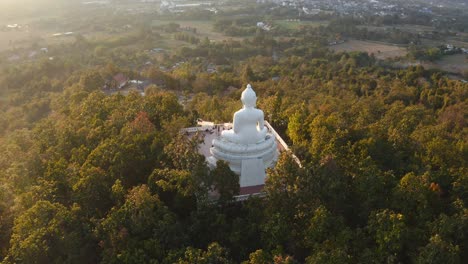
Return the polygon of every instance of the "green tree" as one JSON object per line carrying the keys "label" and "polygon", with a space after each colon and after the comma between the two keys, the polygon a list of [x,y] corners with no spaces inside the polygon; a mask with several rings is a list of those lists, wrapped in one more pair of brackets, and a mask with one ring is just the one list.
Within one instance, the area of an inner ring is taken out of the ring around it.
{"label": "green tree", "polygon": [[102,263],[159,263],[169,251],[184,243],[184,236],[173,214],[169,212],[156,195],[151,194],[149,188],[145,185],[134,187],[128,194],[125,203],[119,207],[114,207],[112,210],[100,224],[97,229],[97,235],[101,240],[100,244],[103,254]]}
{"label": "green tree", "polygon": [[305,237],[306,243],[312,252],[306,259],[307,263],[349,263],[351,260],[351,256],[347,251],[347,247],[350,242],[351,232],[345,225],[342,218],[333,215],[323,206],[319,206],[315,211],[313,216],[310,220],[309,225],[305,232]]}
{"label": "green tree", "polygon": [[51,203],[47,201],[38,201],[35,205],[23,213],[16,219],[11,240],[11,246],[4,263],[75,263],[92,261],[94,257],[92,251],[88,257],[86,253],[81,251],[85,249],[81,235],[80,222],[75,218],[73,213],[63,206],[57,203]]}
{"label": "green tree", "polygon": [[189,264],[193,263],[202,264],[224,264],[235,263],[229,259],[226,250],[217,243],[215,242],[209,245],[206,251],[189,247],[186,250],[183,256],[178,258],[178,259],[173,261],[173,263],[182,264]]}
{"label": "green tree", "polygon": [[246,65],[242,71],[241,75],[241,79],[242,83],[250,83],[256,81],[256,78],[254,73],[252,69],[249,65]]}
{"label": "green tree", "polygon": [[293,142],[293,144],[299,146],[307,143],[308,139],[310,139],[309,130],[308,132],[309,124],[307,120],[309,116],[308,112],[304,105],[302,105],[301,109],[292,115],[289,119],[287,131],[288,136]]}
{"label": "green tree", "polygon": [[289,153],[282,153],[275,168],[268,172],[265,189],[267,194],[268,201],[265,210],[265,217],[266,221],[261,227],[263,234],[262,240],[265,242],[265,250],[273,250],[278,247],[283,248],[289,252],[303,251],[306,247],[303,232],[307,225],[307,220],[311,213],[310,211],[317,206],[317,198],[309,181],[312,177],[306,171],[299,166]]}
{"label": "green tree", "polygon": [[10,238],[13,225],[14,217],[12,210],[13,204],[13,197],[12,188],[6,185],[0,185],[0,258],[3,259],[6,255],[8,251]]}
{"label": "green tree", "polygon": [[148,185],[152,192],[157,194],[166,206],[181,217],[188,217],[192,211],[196,209],[196,198],[200,191],[200,187],[196,185],[199,184],[189,171],[184,170],[170,169],[155,169],[148,179]]}
{"label": "green tree", "polygon": [[89,92],[90,92],[101,89],[102,88],[104,84],[104,80],[103,79],[99,73],[95,71],[91,71],[82,75],[80,79],[80,84],[83,89]]}
{"label": "green tree", "polygon": [[249,255],[249,259],[248,261],[244,261],[243,264],[266,264],[271,263],[271,256],[270,256],[267,254],[261,249],[259,249]]}
{"label": "green tree", "polygon": [[444,263],[453,264],[462,263],[459,255],[460,253],[460,249],[458,245],[454,245],[450,243],[445,241],[438,235],[435,235],[430,238],[429,243],[425,247],[421,248],[420,252],[415,262],[419,264],[427,264]]}
{"label": "green tree", "polygon": [[204,156],[198,153],[198,144],[202,141],[196,136],[190,139],[184,135],[179,135],[174,138],[172,142],[164,148],[170,166],[176,169],[190,172],[196,186],[198,186],[204,190],[199,192],[200,195],[207,192],[211,187],[212,182],[209,178],[209,171]]}
{"label": "green tree", "polygon": [[408,240],[408,229],[405,223],[404,215],[397,213],[390,210],[386,209],[385,210],[372,213],[369,220],[368,230],[373,237],[377,247],[375,252],[373,253],[379,262],[397,262],[402,259],[403,250]]}
{"label": "green tree", "polygon": [[103,216],[113,205],[112,192],[112,188],[114,181],[111,176],[102,169],[97,167],[84,167],[81,171],[79,180],[73,186],[74,195],[76,200],[83,208],[87,212],[91,215]]}
{"label": "green tree", "polygon": [[240,189],[239,180],[239,176],[231,170],[228,164],[224,161],[218,160],[214,169],[210,173],[210,177],[212,177],[213,185],[214,185],[214,189],[219,195],[219,199],[220,203],[224,203],[232,200],[234,196],[239,194]]}

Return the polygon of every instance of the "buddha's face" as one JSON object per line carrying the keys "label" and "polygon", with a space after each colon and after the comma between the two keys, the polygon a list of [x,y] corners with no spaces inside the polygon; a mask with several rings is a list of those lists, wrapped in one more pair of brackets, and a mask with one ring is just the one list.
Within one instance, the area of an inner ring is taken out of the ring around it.
{"label": "buddha's face", "polygon": [[244,106],[249,107],[255,107],[257,98],[255,93],[252,89],[250,85],[248,85],[246,89],[243,92],[241,98],[241,100]]}

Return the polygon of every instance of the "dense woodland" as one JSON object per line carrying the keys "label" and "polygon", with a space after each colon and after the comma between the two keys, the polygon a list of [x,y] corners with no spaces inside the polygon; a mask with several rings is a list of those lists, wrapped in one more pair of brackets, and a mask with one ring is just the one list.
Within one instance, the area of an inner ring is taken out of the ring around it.
{"label": "dense woodland", "polygon": [[[106,42],[91,42],[79,35],[72,44],[50,48],[56,59],[43,59],[3,67],[0,76],[0,241],[0,259],[4,263],[406,263],[461,263],[468,258],[468,139],[466,122],[468,113],[468,84],[447,78],[442,72],[418,67],[395,69],[365,53],[333,53],[325,47],[328,32],[344,23],[333,23],[327,28],[300,28],[287,38],[278,38],[257,30],[245,41],[228,40],[217,42],[194,38],[188,33],[175,33],[174,37],[194,44],[157,58],[161,65],[185,60],[180,67],[165,72],[157,66],[140,67],[150,56],[129,44],[137,41],[144,49],[161,40],[161,33],[178,27],[170,24],[156,29],[144,28],[136,34]],[[239,203],[232,200],[239,191],[237,176],[222,162],[211,172],[197,150],[198,138],[189,139],[179,134],[179,129],[193,124],[197,118],[223,122],[231,120],[233,112],[240,107],[239,94],[247,83],[252,84],[259,98],[258,107],[263,110],[268,121],[283,135],[303,164],[302,169],[284,152],[275,168],[269,171],[264,196]],[[106,81],[120,71],[133,78],[142,78],[161,84],[148,86],[143,97],[138,93],[108,95],[101,90]],[[221,194],[218,202],[209,201],[208,193],[216,188]],[[214,73],[205,72],[207,61],[222,66]],[[215,26],[221,31],[224,24],[220,22]],[[181,103],[179,95],[189,98]]]}

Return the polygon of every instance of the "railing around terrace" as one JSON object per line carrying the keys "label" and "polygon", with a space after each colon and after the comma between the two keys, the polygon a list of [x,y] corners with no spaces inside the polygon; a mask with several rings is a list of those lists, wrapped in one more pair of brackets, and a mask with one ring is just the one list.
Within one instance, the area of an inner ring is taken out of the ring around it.
{"label": "railing around terrace", "polygon": [[281,145],[285,151],[289,152],[298,165],[302,168],[302,165],[298,157],[292,152],[287,144],[276,131],[271,125],[268,121],[265,120],[265,124],[269,130],[275,137],[276,139]]}

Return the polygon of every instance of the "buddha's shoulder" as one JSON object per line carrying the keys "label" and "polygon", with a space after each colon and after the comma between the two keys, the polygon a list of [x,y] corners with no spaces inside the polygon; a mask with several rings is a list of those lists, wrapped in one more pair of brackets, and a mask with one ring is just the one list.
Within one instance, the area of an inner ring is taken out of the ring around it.
{"label": "buddha's shoulder", "polygon": [[234,113],[235,116],[240,116],[244,115],[248,116],[255,115],[263,115],[263,111],[258,109],[252,108],[254,109],[242,109]]}
{"label": "buddha's shoulder", "polygon": [[254,109],[256,113],[263,116],[264,112],[262,110],[258,109]]}

